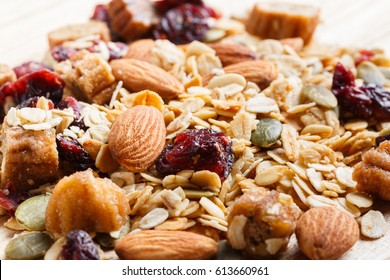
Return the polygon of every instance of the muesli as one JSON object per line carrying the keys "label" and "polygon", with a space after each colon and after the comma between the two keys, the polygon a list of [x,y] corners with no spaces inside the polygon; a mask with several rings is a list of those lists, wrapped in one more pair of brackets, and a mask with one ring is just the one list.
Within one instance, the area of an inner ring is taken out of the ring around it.
{"label": "muesli", "polygon": [[387,235],[388,224],[380,211],[372,210],[377,200],[390,200],[390,135],[390,59],[379,49],[362,49],[319,46],[310,42],[321,15],[317,7],[284,3],[257,4],[246,19],[238,20],[225,17],[199,0],[177,1],[112,0],[107,5],[97,5],[90,22],[60,28],[49,33],[48,38],[50,48],[43,62],[28,62],[12,69],[0,64],[1,172],[0,211],[10,237],[0,258],[16,259],[206,259],[215,257],[222,240],[242,258],[278,258],[288,247],[294,234],[303,253],[310,259],[337,259],[355,245],[360,234],[373,240]]}

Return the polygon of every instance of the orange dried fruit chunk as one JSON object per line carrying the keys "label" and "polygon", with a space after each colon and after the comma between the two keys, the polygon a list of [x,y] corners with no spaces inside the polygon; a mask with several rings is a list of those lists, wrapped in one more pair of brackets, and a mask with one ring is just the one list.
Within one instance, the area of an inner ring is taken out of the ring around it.
{"label": "orange dried fruit chunk", "polygon": [[126,198],[125,191],[121,189],[109,179],[105,178],[104,179],[95,177],[91,169],[84,171],[75,173],[60,180],[55,187],[52,195],[49,201],[46,212],[46,229],[50,232],[64,235],[72,230],[84,230],[88,232],[109,232],[119,230],[127,220],[130,209]]}

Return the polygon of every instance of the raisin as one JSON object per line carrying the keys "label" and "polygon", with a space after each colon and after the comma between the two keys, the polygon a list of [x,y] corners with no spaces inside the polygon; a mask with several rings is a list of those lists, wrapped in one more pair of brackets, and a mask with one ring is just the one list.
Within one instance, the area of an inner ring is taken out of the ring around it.
{"label": "raisin", "polygon": [[[109,61],[122,58],[127,52],[128,48],[126,44],[119,42],[111,42],[107,43],[103,41],[99,40],[95,40],[91,42],[92,46],[86,49],[92,53],[100,53],[102,43],[108,49],[109,53]],[[70,47],[57,46],[51,49],[51,53],[53,57],[57,62],[61,62],[71,58],[73,55],[82,50],[83,49],[78,49]]]}
{"label": "raisin", "polygon": [[64,260],[98,260],[100,259],[98,251],[91,238],[86,231],[78,230],[74,230],[69,232],[66,236],[67,242],[63,247],[61,253],[61,258]]}
{"label": "raisin", "polygon": [[387,135],[379,136],[377,137],[375,141],[376,147],[378,147],[381,143],[385,141],[390,140],[390,134],[385,134]]}
{"label": "raisin", "polygon": [[56,139],[57,145],[57,149],[59,154],[59,158],[67,163],[69,167],[78,171],[86,170],[93,167],[94,163],[91,157],[85,149],[79,144],[77,140],[67,137],[61,135],[57,135]]}
{"label": "raisin", "polygon": [[208,170],[218,174],[222,181],[226,179],[232,168],[234,160],[231,141],[222,132],[218,132],[208,129],[202,129],[198,130],[191,130],[177,135],[174,144],[166,146],[165,148],[156,161],[156,167],[158,172],[164,176],[177,173],[179,171],[187,169],[192,169],[196,171],[203,170]]}
{"label": "raisin", "polygon": [[333,78],[332,91],[337,98],[340,105],[344,110],[349,111],[362,118],[368,118],[372,116],[379,121],[390,121],[390,93],[386,91],[383,87],[373,84],[363,84],[362,86],[358,87],[355,82],[355,77],[352,72],[339,62],[336,66]]}
{"label": "raisin", "polygon": [[209,28],[208,21],[210,14],[208,10],[203,6],[191,4],[183,4],[170,10],[164,15],[156,28],[153,32],[155,39],[167,39],[176,44],[186,44],[196,40],[203,41]]}
{"label": "raisin", "polygon": [[74,98],[70,96],[68,96],[63,100],[58,103],[57,108],[62,110],[68,108],[72,108],[75,116],[74,121],[69,125],[72,126],[76,126],[85,131],[87,130],[87,128],[84,123],[81,117],[81,112],[83,108],[83,106]]}
{"label": "raisin", "polygon": [[19,78],[27,74],[28,74],[41,70],[45,69],[52,70],[51,68],[39,62],[31,61],[29,61],[13,68],[14,71],[17,77],[18,78]]}
{"label": "raisin", "polygon": [[74,48],[67,47],[61,46],[56,46],[51,49],[51,54],[53,57],[57,62],[61,62],[66,60],[68,59],[77,52]]}
{"label": "raisin", "polygon": [[0,206],[4,208],[9,215],[13,215],[19,205],[20,204],[24,201],[30,197],[27,193],[19,192],[15,189],[12,183],[7,183],[4,188],[0,190]]}
{"label": "raisin", "polygon": [[[20,109],[26,107],[36,108],[37,106],[38,100],[41,98],[37,96],[33,97],[32,97],[24,101],[15,107],[18,109]],[[48,105],[50,110],[54,108],[54,103],[50,100],[48,100]]]}

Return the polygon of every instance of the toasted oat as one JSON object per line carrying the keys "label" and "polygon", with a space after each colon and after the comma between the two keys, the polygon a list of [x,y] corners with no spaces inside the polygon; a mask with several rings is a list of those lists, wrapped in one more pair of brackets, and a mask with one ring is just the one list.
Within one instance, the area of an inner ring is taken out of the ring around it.
{"label": "toasted oat", "polygon": [[155,208],[142,218],[139,222],[139,228],[142,229],[150,229],[155,227],[163,223],[168,217],[169,216],[168,211],[162,208]]}
{"label": "toasted oat", "polygon": [[239,250],[244,249],[246,245],[246,242],[244,236],[244,228],[246,224],[248,219],[243,215],[236,215],[238,216],[234,216],[231,222],[227,233],[227,237],[232,248]]}
{"label": "toasted oat", "polygon": [[335,172],[337,180],[344,185],[350,188],[355,188],[357,183],[352,179],[352,177],[353,169],[349,167],[338,167]]}
{"label": "toasted oat", "polygon": [[352,193],[348,193],[346,196],[346,201],[360,208],[366,208],[371,207],[373,203],[373,199],[369,196],[363,193],[356,192]]}
{"label": "toasted oat", "polygon": [[218,218],[225,219],[225,216],[223,212],[217,205],[207,198],[206,197],[202,197],[199,202],[200,205],[209,213],[214,216]]}
{"label": "toasted oat", "polygon": [[361,227],[361,232],[364,236],[375,239],[379,238],[385,235],[386,232],[388,227],[383,215],[380,211],[377,211],[371,210],[365,214],[361,219],[360,223]]}

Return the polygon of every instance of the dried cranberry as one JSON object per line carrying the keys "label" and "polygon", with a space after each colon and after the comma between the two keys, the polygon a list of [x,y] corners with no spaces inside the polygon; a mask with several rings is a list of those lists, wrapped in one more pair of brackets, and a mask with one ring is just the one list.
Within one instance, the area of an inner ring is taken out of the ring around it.
{"label": "dried cranberry", "polygon": [[72,169],[79,171],[86,170],[93,167],[94,163],[91,157],[85,149],[79,144],[77,140],[61,135],[57,135],[56,139],[58,154],[59,152],[59,158],[66,163]]}
{"label": "dried cranberry", "polygon": [[389,140],[390,140],[390,134],[385,134],[387,135],[379,136],[377,137],[375,143],[377,148],[382,142]]}
{"label": "dried cranberry", "polygon": [[91,238],[88,233],[82,230],[74,230],[69,232],[66,236],[67,242],[63,247],[61,252],[61,256],[63,260],[98,260],[100,259],[98,251]]}
{"label": "dried cranberry", "polygon": [[39,62],[29,61],[31,62],[27,62],[13,68],[14,71],[17,77],[18,78],[19,78],[27,74],[35,72],[41,70],[45,69],[52,70],[51,68]]}
{"label": "dried cranberry", "polygon": [[110,23],[107,6],[104,4],[99,4],[95,6],[95,8],[93,14],[90,19],[93,20],[101,21],[107,23],[108,26]]}
{"label": "dried cranberry", "polygon": [[374,53],[373,52],[369,50],[364,49],[359,51],[360,56],[355,60],[355,65],[357,66],[364,61],[370,61],[374,55]]}
{"label": "dried cranberry", "polygon": [[68,108],[72,108],[75,116],[74,120],[71,124],[70,126],[76,126],[85,131],[87,130],[87,128],[81,118],[81,112],[83,108],[83,106],[74,98],[70,96],[68,96],[63,100],[58,103],[57,108],[62,110]]}
{"label": "dried cranberry", "polygon": [[[30,98],[24,101],[15,107],[18,109],[20,109],[26,107],[36,108],[37,106],[38,100],[41,98],[37,96]],[[52,101],[50,100],[48,100],[48,105],[50,110],[54,108],[54,105]]]}
{"label": "dried cranberry", "polygon": [[75,49],[67,47],[61,46],[56,46],[51,49],[51,54],[53,57],[57,62],[61,62],[66,60],[68,59],[77,52]]}
{"label": "dried cranberry", "polygon": [[355,84],[355,78],[352,72],[340,63],[339,62],[336,66],[333,79],[332,91],[337,98],[339,103],[344,110],[352,112],[358,117],[367,118],[374,116],[379,121],[390,121],[390,93],[386,91],[383,87],[373,84],[365,84],[359,87]]}
{"label": "dried cranberry", "polygon": [[13,215],[19,205],[20,204],[30,196],[26,193],[21,193],[19,192],[14,188],[12,183],[6,183],[5,188],[0,190],[0,206],[4,208],[9,215]]}
{"label": "dried cranberry", "polygon": [[208,170],[216,173],[220,176],[221,180],[225,180],[229,174],[233,165],[234,159],[231,141],[222,132],[218,132],[208,129],[202,129],[198,130],[191,130],[177,135],[174,144],[167,146],[160,155],[156,161],[156,166],[157,170],[160,174],[165,176],[171,174],[177,173],[179,171],[187,169],[200,170]]}
{"label": "dried cranberry", "polygon": [[159,24],[153,32],[155,39],[167,39],[176,44],[184,44],[189,43],[195,40],[202,41],[205,37],[207,31],[209,30],[208,19],[210,15],[207,9],[203,6],[191,4],[183,4],[168,11],[162,18]]}
{"label": "dried cranberry", "polygon": [[15,106],[33,97],[38,96],[38,97],[43,96],[53,101],[54,104],[56,104],[62,99],[63,91],[65,84],[59,75],[45,69],[44,69],[23,76],[16,81],[12,83],[7,83],[0,87],[0,121],[2,121],[5,115],[4,106],[8,97],[12,98]]}

